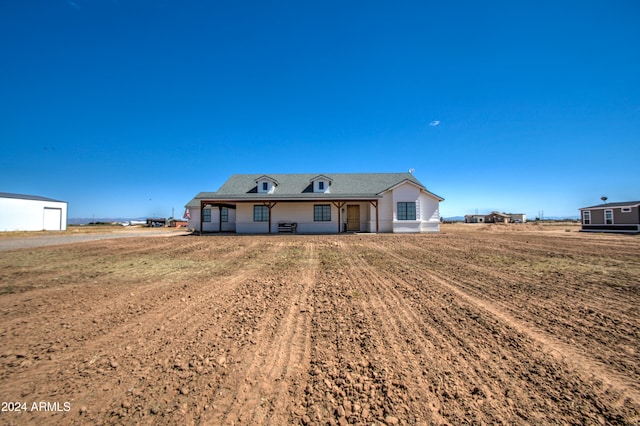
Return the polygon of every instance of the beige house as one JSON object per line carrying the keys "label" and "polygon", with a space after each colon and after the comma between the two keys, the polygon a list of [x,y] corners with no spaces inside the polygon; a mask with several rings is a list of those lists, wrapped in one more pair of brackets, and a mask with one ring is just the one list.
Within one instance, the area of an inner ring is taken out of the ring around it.
{"label": "beige house", "polygon": [[215,192],[200,192],[186,205],[190,228],[203,232],[230,232],[256,234],[285,232],[316,233],[365,232],[373,233],[384,232],[402,233],[439,232],[440,226],[439,203],[444,199],[431,192],[410,173],[329,173],[325,174],[234,174]]}
{"label": "beige house", "polygon": [[640,233],[640,201],[629,201],[631,202],[606,203],[580,209],[582,226],[581,231],[604,232]]}

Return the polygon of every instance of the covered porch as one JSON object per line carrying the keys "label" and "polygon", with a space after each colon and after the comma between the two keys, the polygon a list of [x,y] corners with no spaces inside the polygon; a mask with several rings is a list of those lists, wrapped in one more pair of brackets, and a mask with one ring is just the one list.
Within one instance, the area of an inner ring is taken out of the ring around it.
{"label": "covered porch", "polygon": [[[200,200],[200,222],[199,231],[201,236],[205,230],[205,218],[215,218],[217,229],[210,227],[208,232],[225,232],[223,209],[232,209],[235,214],[228,214],[225,219],[230,220],[232,216],[234,224],[229,224],[227,229],[233,228],[236,233],[273,234],[283,229],[282,223],[296,223],[296,232],[301,233],[318,234],[352,232],[370,232],[379,233],[379,198],[353,199],[315,199],[254,199],[248,200],[228,199],[222,200],[204,199]],[[217,214],[206,213],[208,209],[217,209]]]}

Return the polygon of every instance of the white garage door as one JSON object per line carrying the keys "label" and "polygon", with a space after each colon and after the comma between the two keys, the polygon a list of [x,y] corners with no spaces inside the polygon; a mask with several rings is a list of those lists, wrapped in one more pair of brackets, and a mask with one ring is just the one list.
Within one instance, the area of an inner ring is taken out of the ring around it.
{"label": "white garage door", "polygon": [[61,224],[62,210],[58,208],[50,208],[44,207],[44,223],[43,230],[61,230]]}

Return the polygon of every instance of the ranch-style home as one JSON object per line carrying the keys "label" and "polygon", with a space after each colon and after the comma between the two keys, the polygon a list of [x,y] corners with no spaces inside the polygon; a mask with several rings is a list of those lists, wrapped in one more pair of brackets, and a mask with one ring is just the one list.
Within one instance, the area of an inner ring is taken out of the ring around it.
{"label": "ranch-style home", "polygon": [[582,226],[581,231],[609,232],[640,233],[640,201],[631,201],[629,202],[608,203],[582,208],[580,209]]}
{"label": "ranch-style home", "polygon": [[439,204],[443,198],[431,192],[410,173],[333,173],[329,174],[234,174],[215,192],[200,192],[187,204],[186,216],[189,220],[189,227],[201,232],[271,233],[286,232],[311,233],[368,232],[402,233],[439,232],[440,226]]}

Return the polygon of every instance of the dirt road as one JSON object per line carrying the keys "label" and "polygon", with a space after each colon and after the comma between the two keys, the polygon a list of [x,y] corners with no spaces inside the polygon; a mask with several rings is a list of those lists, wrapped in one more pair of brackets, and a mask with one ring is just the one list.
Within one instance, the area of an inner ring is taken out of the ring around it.
{"label": "dirt road", "polygon": [[111,229],[107,232],[100,232],[100,231],[84,233],[66,232],[21,232],[19,237],[14,237],[8,232],[1,233],[0,244],[0,251],[39,247],[83,242],[117,238],[126,238],[146,236],[179,236],[189,234],[186,230],[164,228],[160,229],[136,228],[121,228]]}
{"label": "dirt road", "polygon": [[0,256],[0,400],[21,403],[22,412],[0,412],[1,424],[409,424],[453,424],[476,423],[521,424],[577,423],[584,424],[637,424],[640,420],[640,237],[572,233],[490,232],[445,227],[440,235],[234,236],[127,238],[3,252]]}

